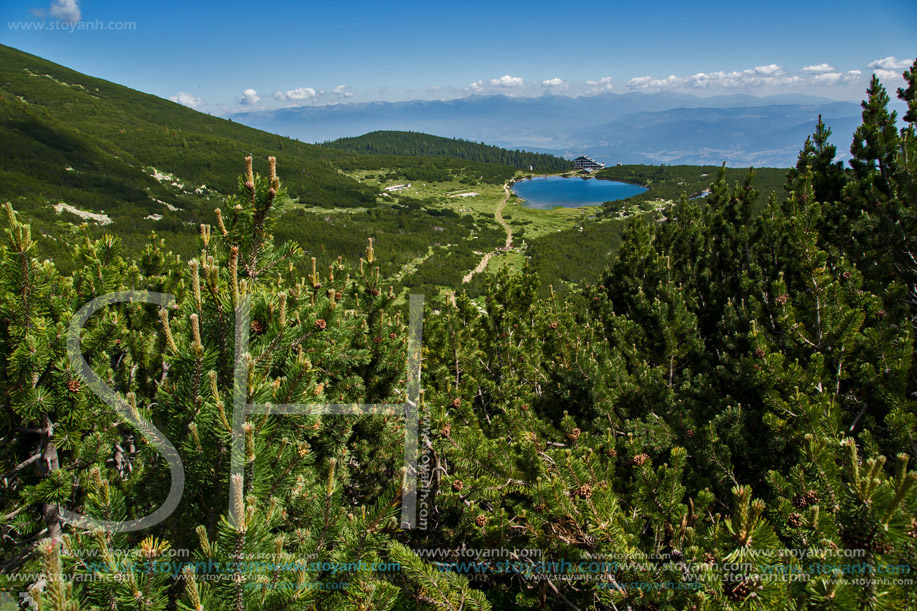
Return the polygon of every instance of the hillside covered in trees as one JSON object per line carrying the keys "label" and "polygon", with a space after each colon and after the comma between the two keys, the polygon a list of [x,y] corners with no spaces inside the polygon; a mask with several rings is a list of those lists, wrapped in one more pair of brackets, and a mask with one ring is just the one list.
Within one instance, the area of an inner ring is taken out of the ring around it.
{"label": "hillside covered in trees", "polygon": [[[648,191],[628,199],[633,202],[641,202],[661,199],[678,200],[684,195],[690,198],[704,197],[709,191],[710,185],[721,170],[721,166],[661,165],[624,165],[607,167],[596,172],[596,176],[604,179],[631,182],[648,187]],[[762,209],[771,193],[781,192],[785,182],[786,170],[781,168],[755,168],[755,185],[759,195],[758,199],[753,203],[756,210]],[[724,177],[728,184],[743,180],[748,172],[748,168],[726,168]],[[617,209],[616,202],[609,202],[604,207],[605,216],[613,216]]]}
{"label": "hillside covered in trees", "polygon": [[754,176],[730,184],[721,171],[704,199],[683,199],[663,215],[637,215],[624,226],[617,254],[600,283],[540,298],[537,275],[502,272],[487,281],[480,299],[427,300],[423,312],[397,303],[371,240],[359,256],[341,257],[302,276],[295,262],[308,259],[296,242],[276,243],[277,205],[288,197],[272,156],[259,174],[250,158],[231,195],[191,233],[192,257],[177,256],[154,238],[137,254],[125,250],[117,234],[69,243],[79,271],[71,275],[38,256],[38,238],[7,203],[0,246],[0,472],[0,594],[56,610],[71,609],[592,609],[637,610],[914,609],[917,605],[913,568],[917,563],[917,375],[914,358],[917,317],[917,130],[917,61],[897,94],[908,107],[899,130],[885,90],[874,76],[845,168],[821,123],[786,178],[787,196],[770,198],[757,215]]}
{"label": "hillside covered in trees", "polygon": [[495,146],[454,138],[445,138],[422,133],[399,131],[376,131],[356,137],[345,138],[323,143],[323,146],[338,150],[369,154],[429,157],[446,157],[509,166],[519,170],[539,172],[558,172],[572,169],[573,165],[571,161],[553,155],[517,150],[509,150]]}

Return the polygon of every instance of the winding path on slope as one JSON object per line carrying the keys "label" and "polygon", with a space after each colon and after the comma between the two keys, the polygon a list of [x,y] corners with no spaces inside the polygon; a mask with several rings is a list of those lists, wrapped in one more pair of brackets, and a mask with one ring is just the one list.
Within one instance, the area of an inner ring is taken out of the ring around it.
{"label": "winding path on slope", "polygon": [[[503,227],[507,234],[504,249],[508,251],[512,244],[512,230],[503,218],[502,213],[511,195],[508,182],[503,186],[505,194],[502,200],[497,206],[495,210],[494,216],[498,223]],[[485,254],[477,266],[470,272],[463,277],[462,282],[466,283],[470,282],[474,275],[481,272],[486,268],[491,257],[496,253],[498,248]]]}

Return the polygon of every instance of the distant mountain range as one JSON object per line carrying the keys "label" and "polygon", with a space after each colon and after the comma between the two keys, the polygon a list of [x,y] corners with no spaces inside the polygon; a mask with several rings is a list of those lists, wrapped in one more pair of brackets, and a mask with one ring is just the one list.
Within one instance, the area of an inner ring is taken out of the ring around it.
{"label": "distant mountain range", "polygon": [[832,130],[842,159],[859,119],[859,104],[806,95],[784,95],[761,97],[738,95],[700,97],[677,93],[612,93],[586,97],[548,96],[537,97],[475,96],[452,100],[359,103],[295,107],[232,114],[231,118],[246,125],[309,142],[319,142],[381,130],[416,131],[483,142],[507,148],[518,148],[570,157],[584,153],[608,164],[620,163],[717,164],[785,167],[793,165],[801,143],[813,130],[819,113]]}

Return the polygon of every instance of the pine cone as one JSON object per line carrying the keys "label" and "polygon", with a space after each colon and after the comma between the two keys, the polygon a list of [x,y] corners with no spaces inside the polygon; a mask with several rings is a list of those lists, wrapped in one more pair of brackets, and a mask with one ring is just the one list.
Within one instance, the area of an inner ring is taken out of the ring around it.
{"label": "pine cone", "polygon": [[842,278],[845,280],[849,280],[852,276],[851,272],[847,271],[844,271],[842,275]]}
{"label": "pine cone", "polygon": [[587,499],[591,497],[593,492],[593,489],[591,485],[587,483],[580,486],[576,491],[577,496],[583,499]]}
{"label": "pine cone", "polygon": [[646,453],[642,453],[634,456],[632,461],[635,466],[642,466],[646,462],[649,457]]}
{"label": "pine cone", "polygon": [[382,340],[382,338],[377,336],[375,337],[374,337],[372,341],[377,344],[379,344]]}
{"label": "pine cone", "polygon": [[528,404],[522,404],[521,408],[523,412],[524,411],[528,411]]}
{"label": "pine cone", "polygon": [[712,565],[716,562],[716,558],[714,554],[710,552],[705,552],[703,555],[703,560],[706,564],[711,565]]}
{"label": "pine cone", "polygon": [[617,456],[617,452],[615,448],[611,447],[613,448],[608,448],[606,451],[606,455],[613,458]]}
{"label": "pine cone", "polygon": [[479,515],[475,518],[475,522],[477,526],[481,527],[485,526],[488,520],[488,518],[484,515]]}
{"label": "pine cone", "polygon": [[67,388],[69,392],[75,393],[80,391],[81,387],[80,381],[76,379],[73,379],[67,382]]}
{"label": "pine cone", "polygon": [[326,329],[327,325],[326,321],[323,319],[317,319],[314,324],[315,328],[319,330],[322,330]]}
{"label": "pine cone", "polygon": [[550,328],[553,329],[557,329],[559,325],[559,322],[557,321],[552,321],[549,325]]}
{"label": "pine cone", "polygon": [[798,495],[793,498],[792,502],[793,506],[800,509],[804,508],[808,506],[805,495]]}
{"label": "pine cone", "polygon": [[757,348],[754,352],[754,356],[759,359],[765,358],[766,354],[766,353],[764,349],[762,348]]}
{"label": "pine cone", "polygon": [[912,538],[917,539],[917,519],[913,519],[910,528],[907,532],[906,535]]}
{"label": "pine cone", "polygon": [[452,483],[452,489],[457,492],[461,491],[464,487],[463,481],[459,480],[454,480]]}
{"label": "pine cone", "polygon": [[804,496],[805,501],[808,506],[815,505],[819,504],[819,498],[817,493],[813,490],[808,490]]}
{"label": "pine cone", "polygon": [[260,334],[264,332],[264,327],[262,323],[258,320],[253,320],[250,325],[251,331],[256,334]]}
{"label": "pine cone", "polygon": [[391,340],[392,339],[396,339],[397,338],[397,334],[395,332],[391,332],[389,336]]}
{"label": "pine cone", "polygon": [[571,443],[576,441],[579,437],[582,431],[577,427],[566,433],[566,437]]}
{"label": "pine cone", "polygon": [[451,434],[451,423],[446,423],[448,424],[445,424],[442,430],[442,435],[448,438]]}
{"label": "pine cone", "polygon": [[686,436],[689,438],[693,438],[695,433],[694,430],[689,428],[689,429],[686,430]]}
{"label": "pine cone", "polygon": [[785,305],[788,301],[788,297],[786,294],[782,294],[776,298],[776,302],[780,305]]}
{"label": "pine cone", "polygon": [[460,398],[456,397],[457,398],[453,398],[451,402],[451,407],[456,408],[460,407],[461,403],[461,402]]}
{"label": "pine cone", "polygon": [[879,310],[876,315],[880,318],[884,318],[887,314],[885,310],[883,309],[881,310]]}
{"label": "pine cone", "polygon": [[343,298],[343,294],[340,292],[336,292],[335,295],[335,301],[339,301]]}
{"label": "pine cone", "polygon": [[542,503],[537,503],[533,508],[536,512],[543,513],[547,511],[547,509],[546,505]]}
{"label": "pine cone", "polygon": [[787,522],[786,522],[789,527],[795,529],[799,528],[802,524],[801,519],[802,518],[801,514],[795,512],[788,515]]}
{"label": "pine cone", "polygon": [[736,584],[728,582],[724,582],[724,590],[728,598],[735,601],[744,601],[752,592],[752,587],[748,582],[743,581]]}

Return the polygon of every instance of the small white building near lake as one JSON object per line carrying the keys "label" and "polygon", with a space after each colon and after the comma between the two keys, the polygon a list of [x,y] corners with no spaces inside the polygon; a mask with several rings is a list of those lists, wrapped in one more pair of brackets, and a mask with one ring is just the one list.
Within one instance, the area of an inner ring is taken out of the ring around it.
{"label": "small white building near lake", "polygon": [[574,159],[574,165],[577,170],[595,170],[604,168],[606,164],[597,161],[587,156],[581,156]]}

